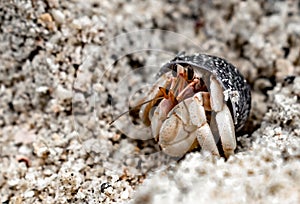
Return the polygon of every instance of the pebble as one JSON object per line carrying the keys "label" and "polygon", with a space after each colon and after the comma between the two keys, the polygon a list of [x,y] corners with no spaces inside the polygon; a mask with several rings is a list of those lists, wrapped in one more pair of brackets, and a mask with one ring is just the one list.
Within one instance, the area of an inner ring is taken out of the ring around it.
{"label": "pebble", "polygon": [[51,13],[55,21],[59,24],[63,24],[65,20],[65,16],[61,10],[53,9],[52,9]]}
{"label": "pebble", "polygon": [[35,195],[34,191],[30,190],[28,192],[27,190],[24,194],[25,199],[26,198],[30,198],[34,196]]}
{"label": "pebble", "polygon": [[61,85],[59,85],[56,87],[55,94],[57,98],[58,96],[58,99],[62,100],[71,99],[73,94],[72,95],[72,91],[65,88]]}
{"label": "pebble", "polygon": [[45,93],[50,89],[46,86],[41,86],[36,88],[36,92],[41,93]]}
{"label": "pebble", "polygon": [[41,15],[40,15],[39,19],[44,22],[47,23],[52,22],[53,21],[52,17],[49,13],[45,13]]}
{"label": "pebble", "polygon": [[294,67],[294,66],[289,60],[283,59],[279,58],[281,59],[277,59],[275,63],[276,69],[276,73],[275,75],[278,80],[279,81],[283,81],[283,79],[287,77],[295,74]]}

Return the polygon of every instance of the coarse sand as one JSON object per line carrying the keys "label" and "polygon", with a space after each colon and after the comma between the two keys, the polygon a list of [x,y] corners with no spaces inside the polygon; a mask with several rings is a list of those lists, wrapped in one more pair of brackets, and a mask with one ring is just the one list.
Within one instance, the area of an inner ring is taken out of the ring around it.
{"label": "coarse sand", "polygon": [[[70,0],[0,0],[0,200],[2,204],[21,203],[151,203],[300,203],[300,5],[299,1],[253,0],[244,1],[234,0],[170,0],[166,1],[152,0]],[[238,133],[236,154],[225,160],[197,150],[186,154],[184,158],[174,159],[162,153],[146,128],[136,123],[134,116],[126,114],[110,125],[111,121],[134,105],[145,89],[152,86],[159,68],[183,50],[190,55],[197,52],[223,57],[236,66],[250,84],[252,93],[252,110],[245,127]]]}

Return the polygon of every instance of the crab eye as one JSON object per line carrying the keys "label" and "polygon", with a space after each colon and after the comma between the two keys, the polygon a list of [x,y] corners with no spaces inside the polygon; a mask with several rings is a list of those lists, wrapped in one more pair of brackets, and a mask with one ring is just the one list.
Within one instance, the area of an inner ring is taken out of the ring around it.
{"label": "crab eye", "polygon": [[177,76],[177,64],[173,65],[168,68],[171,69],[172,73],[172,76],[175,77]]}
{"label": "crab eye", "polygon": [[187,74],[188,80],[192,80],[194,77],[194,71],[192,67],[190,66],[188,66],[187,69]]}

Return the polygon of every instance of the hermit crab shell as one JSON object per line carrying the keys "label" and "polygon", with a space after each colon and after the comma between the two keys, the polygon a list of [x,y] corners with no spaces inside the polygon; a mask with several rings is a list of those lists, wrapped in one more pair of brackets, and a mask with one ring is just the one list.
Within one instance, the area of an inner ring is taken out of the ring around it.
{"label": "hermit crab shell", "polygon": [[251,96],[250,87],[244,78],[237,69],[233,65],[229,63],[224,59],[219,57],[203,54],[186,55],[182,53],[177,55],[174,59],[163,65],[159,73],[158,72],[158,77],[167,72],[171,70],[176,71],[176,65],[179,64],[183,66],[189,66],[193,69],[194,73],[203,76],[203,79],[206,84],[209,84],[209,79],[212,74],[220,83],[224,89],[224,99],[231,110],[233,119],[234,120],[235,130],[238,131],[243,127],[249,115],[251,106]]}

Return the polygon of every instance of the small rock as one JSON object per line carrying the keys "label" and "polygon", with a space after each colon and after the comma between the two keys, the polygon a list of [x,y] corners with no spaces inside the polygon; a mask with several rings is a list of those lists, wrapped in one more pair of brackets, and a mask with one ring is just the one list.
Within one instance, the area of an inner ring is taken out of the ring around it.
{"label": "small rock", "polygon": [[72,25],[74,28],[79,30],[89,26],[91,26],[91,19],[86,16],[84,16],[78,19],[74,19],[72,22]]}
{"label": "small rock", "polygon": [[59,5],[59,0],[47,0],[48,4],[51,8],[55,7],[56,9]]}
{"label": "small rock", "polygon": [[40,16],[39,18],[42,22],[47,23],[52,22],[53,21],[52,17],[49,13],[45,13],[41,15]]}
{"label": "small rock", "polygon": [[26,198],[30,198],[33,197],[35,193],[33,192],[35,191],[29,190],[31,191],[26,191],[24,194],[25,199]]}
{"label": "small rock", "polygon": [[72,97],[72,91],[64,88],[63,86],[59,85],[58,85],[55,91],[55,95],[61,100],[71,99]]}
{"label": "small rock", "polygon": [[121,194],[121,199],[124,199],[125,200],[129,198],[129,193],[127,189],[125,189]]}
{"label": "small rock", "polygon": [[294,68],[290,61],[285,59],[277,59],[275,63],[276,63],[276,78],[281,81],[287,76],[288,76],[294,75]]}
{"label": "small rock", "polygon": [[41,86],[36,88],[36,92],[41,93],[45,93],[50,89],[46,86]]}
{"label": "small rock", "polygon": [[54,31],[55,29],[55,24],[54,24],[52,16],[48,13],[43,13],[45,14],[40,15],[39,19],[40,23],[41,23],[51,31]]}
{"label": "small rock", "polygon": [[36,140],[36,134],[32,131],[31,131],[26,128],[21,128],[15,133],[14,138],[15,143],[20,144],[29,144]]}
{"label": "small rock", "polygon": [[59,24],[60,24],[64,23],[65,19],[65,17],[64,13],[59,10],[55,9],[53,9],[51,13],[55,21]]}

